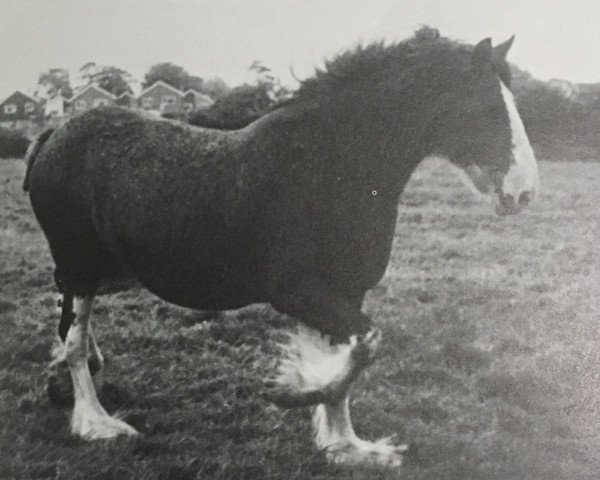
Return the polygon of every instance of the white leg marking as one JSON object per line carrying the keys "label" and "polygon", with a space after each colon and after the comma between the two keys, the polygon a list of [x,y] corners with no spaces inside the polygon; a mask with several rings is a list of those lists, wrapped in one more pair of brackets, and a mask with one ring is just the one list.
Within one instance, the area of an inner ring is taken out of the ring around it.
{"label": "white leg marking", "polygon": [[92,369],[93,377],[93,381],[96,389],[100,389],[103,383],[104,357],[98,345],[94,334],[92,328],[91,321],[89,325],[88,336],[89,340],[91,344],[91,351],[88,355],[89,360],[87,365]]}
{"label": "white leg marking", "polygon": [[91,358],[95,359],[98,363],[101,370],[104,365],[104,358],[98,345],[94,334],[92,328],[91,323],[88,328],[88,334],[92,349],[91,354]]}
{"label": "white leg marking", "polygon": [[91,313],[92,297],[74,299],[74,310],[75,318],[68,332],[66,340],[66,354],[73,383],[74,393],[74,407],[71,425],[72,433],[88,440],[116,437],[121,434],[135,435],[137,431],[124,422],[108,415],[98,400],[87,363],[89,322]]}
{"label": "white leg marking", "polygon": [[57,336],[57,340],[54,343],[52,347],[51,354],[52,359],[49,365],[50,368],[52,368],[63,362],[66,362],[67,358],[67,352],[66,343],[63,343]]}
{"label": "white leg marking", "polygon": [[[66,343],[63,343],[57,336],[57,339],[52,346],[51,355],[52,360],[49,365],[50,368],[67,361],[67,348]],[[92,330],[91,321],[88,327],[88,335],[91,345],[91,350],[89,357],[97,363],[100,370],[104,367],[104,358],[98,345]]]}
{"label": "white leg marking", "polygon": [[323,336],[317,331],[299,323],[297,334],[289,334],[290,343],[281,345],[284,355],[279,367],[279,375],[276,380],[280,383],[292,386],[299,391],[308,391],[321,389],[330,384],[337,378],[341,378],[348,374],[351,351],[357,343],[357,336],[351,336],[349,344],[330,345],[329,338]]}
{"label": "white leg marking", "polygon": [[357,437],[352,426],[349,407],[349,399],[347,395],[346,398],[334,404],[322,404],[317,406],[313,413],[313,426],[315,437],[315,442],[318,448],[325,450],[328,461],[338,464],[352,465],[367,464],[391,467],[399,467],[402,463],[402,453],[409,448],[405,445],[395,446],[391,444],[390,438],[385,438],[375,442],[364,441]]}
{"label": "white leg marking", "polygon": [[524,192],[530,192],[532,200],[535,193],[539,193],[539,186],[538,167],[536,162],[534,153],[525,130],[522,120],[518,112],[513,95],[503,82],[499,80],[503,99],[507,110],[511,129],[512,141],[512,153],[514,162],[511,166],[503,181],[503,193],[512,195],[515,201],[518,201],[520,194]]}
{"label": "white leg marking", "polygon": [[377,329],[373,329],[362,339],[352,336],[348,344],[331,345],[329,338],[302,324],[298,324],[298,331],[294,334],[289,334],[289,343],[280,345],[283,353],[274,382],[280,390],[271,395],[274,402],[286,406],[301,406],[336,401],[345,395],[351,383],[356,377],[374,358],[379,348],[382,333]]}

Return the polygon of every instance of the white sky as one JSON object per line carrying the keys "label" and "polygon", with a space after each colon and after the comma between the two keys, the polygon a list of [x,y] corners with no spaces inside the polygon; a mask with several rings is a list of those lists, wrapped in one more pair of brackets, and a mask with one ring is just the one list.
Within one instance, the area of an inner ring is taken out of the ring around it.
{"label": "white sky", "polygon": [[52,67],[68,67],[74,84],[80,66],[90,61],[119,66],[140,80],[152,64],[168,60],[182,66],[191,73],[205,77],[220,76],[232,86],[251,78],[246,68],[258,58],[288,85],[296,86],[288,71],[291,65],[298,77],[308,76],[328,57],[361,41],[385,38],[391,40],[409,37],[422,23],[439,28],[442,34],[472,43],[491,35],[495,44],[516,33],[517,39],[508,58],[540,79],[561,78],[577,82],[600,82],[600,0],[247,0],[0,0],[0,100],[17,90],[33,91],[39,72]]}

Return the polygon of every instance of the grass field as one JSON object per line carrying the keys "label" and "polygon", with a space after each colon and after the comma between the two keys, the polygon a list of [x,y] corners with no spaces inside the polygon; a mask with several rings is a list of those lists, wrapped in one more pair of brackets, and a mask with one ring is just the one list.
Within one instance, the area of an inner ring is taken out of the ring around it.
{"label": "grass field", "polygon": [[175,308],[139,288],[98,298],[94,311],[95,328],[108,362],[101,399],[110,412],[117,411],[143,434],[139,438],[89,444],[68,435],[69,410],[51,405],[45,393],[47,364],[58,321],[50,255],[21,187],[24,166],[19,159],[0,163],[0,479],[270,479],[372,479],[509,480],[598,479],[600,475],[600,297],[596,294],[600,281],[599,247],[600,226],[600,163],[540,163],[544,191],[535,206],[517,217],[497,218],[490,207],[472,196],[445,164],[429,160],[415,173],[403,197],[392,259],[387,275],[368,296],[364,309],[385,332],[383,355],[354,385],[352,409],[358,434],[371,439],[397,432],[398,440],[414,444],[401,472],[331,467],[311,444],[308,410],[280,410],[260,398],[261,374],[269,365],[272,332],[282,321],[265,306],[217,315]]}

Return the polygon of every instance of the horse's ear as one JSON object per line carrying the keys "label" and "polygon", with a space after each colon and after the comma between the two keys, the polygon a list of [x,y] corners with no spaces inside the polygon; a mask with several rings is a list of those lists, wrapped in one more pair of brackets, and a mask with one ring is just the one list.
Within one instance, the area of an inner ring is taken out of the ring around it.
{"label": "horse's ear", "polygon": [[515,39],[515,35],[512,35],[508,40],[500,44],[493,48],[493,55],[495,60],[500,60],[505,61],[507,54],[511,47]]}
{"label": "horse's ear", "polygon": [[491,38],[487,38],[480,41],[475,47],[473,51],[472,58],[472,63],[475,68],[482,68],[491,63],[493,51]]}

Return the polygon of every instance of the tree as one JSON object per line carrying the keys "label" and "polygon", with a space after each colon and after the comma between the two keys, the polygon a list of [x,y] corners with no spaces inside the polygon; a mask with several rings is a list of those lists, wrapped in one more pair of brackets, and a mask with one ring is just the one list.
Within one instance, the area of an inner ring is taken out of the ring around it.
{"label": "tree", "polygon": [[227,95],[232,89],[227,85],[225,81],[218,77],[214,77],[204,81],[203,86],[202,93],[203,93],[209,96],[214,100],[217,100]]}
{"label": "tree", "polygon": [[20,158],[24,156],[29,145],[29,140],[19,131],[0,127],[0,158]]}
{"label": "tree", "polygon": [[80,76],[87,81],[87,84],[94,84],[115,95],[118,96],[125,92],[133,93],[130,84],[133,81],[131,75],[125,70],[112,66],[97,66],[94,64],[89,63],[84,65],[80,71],[84,73]]}
{"label": "tree", "polygon": [[37,95],[48,98],[54,98],[56,95],[61,94],[68,99],[72,96],[72,90],[70,83],[68,70],[61,68],[52,68],[47,71],[40,73],[38,78]]}
{"label": "tree", "polygon": [[230,89],[224,81],[218,77],[214,77],[206,82],[202,77],[195,75],[190,75],[183,67],[167,62],[153,65],[145,75],[142,87],[147,88],[158,81],[162,81],[180,90],[185,91],[189,89],[193,89],[209,96],[214,100],[222,97],[229,93]]}
{"label": "tree", "polygon": [[245,84],[234,88],[229,94],[217,100],[208,110],[194,113],[190,119],[192,124],[209,128],[215,128],[229,130],[241,128],[262,116],[269,111],[273,102],[270,97],[267,88],[263,85],[249,85]]}
{"label": "tree", "polygon": [[242,128],[270,111],[275,104],[289,96],[289,90],[281,85],[279,79],[272,75],[271,70],[263,65],[260,61],[255,61],[248,69],[256,73],[256,81],[253,85],[245,84],[234,88],[225,95],[217,99],[207,111],[197,112],[190,117],[190,123],[199,126],[229,130]]}
{"label": "tree", "polygon": [[264,66],[260,60],[254,60],[248,69],[256,74],[256,82],[258,85],[262,85],[273,102],[279,101],[290,96],[290,90],[282,85],[278,77],[274,76],[270,68]]}
{"label": "tree", "polygon": [[205,93],[204,90],[204,81],[200,76],[189,75],[185,81],[183,90],[193,89],[201,93]]}
{"label": "tree", "polygon": [[[180,90],[187,90],[190,79],[190,76],[186,70],[182,67],[169,62],[166,62],[153,65],[145,75],[142,85],[143,89],[149,87],[158,81],[162,81]],[[197,79],[198,77],[193,77]]]}

